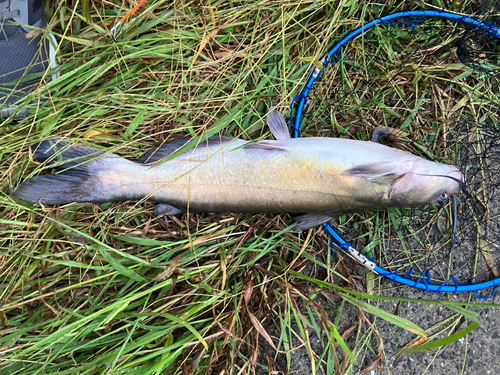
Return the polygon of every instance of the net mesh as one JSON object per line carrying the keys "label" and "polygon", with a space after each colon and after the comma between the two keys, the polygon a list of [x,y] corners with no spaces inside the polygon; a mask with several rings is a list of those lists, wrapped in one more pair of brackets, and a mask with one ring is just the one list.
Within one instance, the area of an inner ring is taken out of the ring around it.
{"label": "net mesh", "polygon": [[444,205],[435,205],[413,209],[391,209],[381,214],[381,225],[375,229],[380,242],[376,256],[387,269],[393,271],[408,272],[413,268],[415,277],[428,271],[435,283],[444,282],[453,278],[459,283],[478,283],[499,277],[498,267],[500,244],[500,213],[498,202],[500,191],[499,129],[488,121],[480,123],[465,119],[459,119],[450,121],[448,130],[439,137],[439,154],[435,155],[438,161],[455,164],[464,174],[468,185],[458,198],[460,202],[455,214],[452,200]]}
{"label": "net mesh", "polygon": [[389,146],[405,150],[430,160],[456,165],[466,176],[467,186],[454,205],[454,201],[411,209],[392,209],[375,213],[349,215],[339,218],[336,229],[383,268],[415,280],[425,276],[425,283],[478,283],[500,277],[500,211],[499,207],[500,179],[498,108],[500,102],[498,82],[500,71],[499,41],[491,30],[497,20],[496,2],[473,10],[489,28],[479,29],[434,18],[416,18],[411,22],[383,23],[353,41],[342,50],[342,59],[334,65],[326,66],[321,80],[314,85],[305,109],[302,125],[302,134],[343,137],[369,140],[375,127],[389,127],[389,136],[384,142]]}

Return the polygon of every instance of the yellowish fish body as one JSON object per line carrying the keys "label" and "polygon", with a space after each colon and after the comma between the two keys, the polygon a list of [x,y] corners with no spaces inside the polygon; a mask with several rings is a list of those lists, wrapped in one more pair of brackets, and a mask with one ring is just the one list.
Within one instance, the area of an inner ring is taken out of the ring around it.
{"label": "yellowish fish body", "polygon": [[[38,176],[23,183],[12,193],[21,199],[48,204],[76,202],[96,202],[149,199],[161,203],[155,213],[172,214],[183,212],[299,212],[309,214],[298,227],[302,229],[328,221],[340,213],[368,211],[390,207],[416,206],[438,202],[460,191],[463,176],[456,167],[425,160],[412,154],[376,143],[336,138],[307,138],[291,139],[282,118],[275,115],[268,122],[278,140],[254,143],[226,137],[212,137],[179,156],[160,164],[156,164],[186,141],[181,141],[155,150],[142,160],[147,164],[136,163],[112,154],[101,156],[89,147],[69,145],[64,142],[40,145],[34,155],[40,160],[47,160],[61,147],[64,159],[76,158],[73,177],[70,164],[68,171],[60,174]],[[65,188],[63,183],[77,178],[80,187]]]}
{"label": "yellowish fish body", "polygon": [[144,166],[128,161],[120,166],[122,171],[113,176],[104,171],[99,177],[104,183],[106,189],[128,199],[141,199],[146,196],[155,201],[190,207],[190,211],[247,212],[322,212],[349,208],[354,209],[366,205],[383,208],[388,194],[388,185],[378,183],[360,183],[359,178],[341,174],[360,162],[365,164],[374,160],[369,154],[361,155],[342,155],[341,150],[371,147],[375,152],[379,150],[379,157],[383,160],[389,160],[396,154],[411,160],[418,160],[413,155],[377,144],[335,138],[304,138],[285,141],[265,141],[271,145],[277,144],[287,151],[241,148],[246,142],[235,139],[223,144],[212,142],[209,147],[199,147],[158,166]]}

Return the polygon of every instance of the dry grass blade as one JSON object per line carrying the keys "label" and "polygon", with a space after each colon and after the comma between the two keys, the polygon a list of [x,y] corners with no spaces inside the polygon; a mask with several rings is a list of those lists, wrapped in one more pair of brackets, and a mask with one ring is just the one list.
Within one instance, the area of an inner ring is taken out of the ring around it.
{"label": "dry grass blade", "polygon": [[[271,105],[288,116],[289,104],[329,45],[347,32],[386,13],[400,10],[400,3],[390,0],[381,5],[364,1],[245,1],[208,3],[150,0],[121,27],[117,43],[112,43],[108,31],[130,8],[117,1],[46,1],[49,29],[59,41],[60,79],[50,81],[51,71],[22,105],[31,108],[22,120],[2,119],[0,131],[0,373],[25,375],[44,374],[220,374],[287,373],[302,368],[303,373],[347,374],[389,365],[379,329],[386,321],[429,339],[427,347],[457,340],[476,326],[451,332],[461,317],[477,318],[454,305],[454,316],[433,327],[434,333],[390,312],[394,301],[443,305],[430,301],[388,296],[376,277],[367,281],[364,268],[331,248],[321,228],[304,233],[291,232],[289,216],[262,214],[191,214],[175,217],[155,217],[152,202],[83,203],[52,207],[16,202],[8,190],[37,173],[50,173],[50,167],[32,162],[29,145],[53,137],[69,138],[135,160],[148,149],[184,137],[194,138],[169,157],[181,154],[207,136],[218,134],[254,140],[270,137],[263,119]],[[438,22],[438,29],[447,34],[434,45],[409,43],[407,55],[398,52],[402,41],[412,37],[406,28],[378,29],[346,47],[342,64],[335,67],[311,93],[303,129],[305,136],[339,136],[369,140],[375,126],[392,127],[389,144],[432,158],[442,143],[426,149],[423,140],[439,140],[446,111],[486,108],[493,114],[496,104],[494,95],[488,95],[488,105],[471,87],[483,84],[469,75],[454,79],[463,67],[451,62],[452,56],[443,52],[453,41],[450,27]],[[408,219],[406,210],[338,217],[337,226],[359,248],[398,268],[423,258],[422,254],[405,249],[389,260],[386,253],[375,254],[385,219],[403,224]],[[492,256],[495,249],[482,246],[482,255],[493,271],[498,267]],[[415,241],[424,244],[430,224],[413,231]],[[406,59],[404,64],[380,57],[384,54]],[[434,215],[432,224],[441,224],[445,210]],[[419,1],[404,2],[407,9],[419,7]],[[368,282],[370,295],[361,294]],[[366,318],[363,310],[380,318]]]}

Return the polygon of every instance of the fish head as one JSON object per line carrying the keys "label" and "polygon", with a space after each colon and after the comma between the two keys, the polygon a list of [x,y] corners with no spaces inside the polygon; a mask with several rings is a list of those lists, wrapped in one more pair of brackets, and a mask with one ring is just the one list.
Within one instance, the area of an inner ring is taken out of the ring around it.
{"label": "fish head", "polygon": [[418,159],[412,166],[410,170],[395,180],[390,187],[388,194],[388,198],[391,203],[396,206],[407,207],[412,207],[442,202],[447,201],[449,197],[458,195],[465,188],[465,180],[464,176],[456,166],[428,161],[423,159]]}

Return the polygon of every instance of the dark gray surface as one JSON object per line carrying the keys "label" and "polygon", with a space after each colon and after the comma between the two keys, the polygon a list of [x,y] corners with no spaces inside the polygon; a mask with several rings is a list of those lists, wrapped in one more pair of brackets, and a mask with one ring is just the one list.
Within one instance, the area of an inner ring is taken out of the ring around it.
{"label": "dark gray surface", "polygon": [[[372,335],[369,342],[374,352],[359,344],[355,347],[357,326],[346,340],[347,344],[356,353],[359,366],[355,366],[353,374],[379,375],[383,374],[402,375],[444,374],[449,375],[477,375],[500,374],[500,312],[497,308],[487,307],[471,307],[467,309],[480,313],[479,327],[458,341],[451,344],[442,349],[434,349],[405,356],[398,358],[396,352],[414,340],[416,335],[387,321],[365,314],[373,322],[383,341],[384,353],[382,361],[367,372],[362,372],[376,360],[379,347],[379,342],[376,335]],[[399,315],[426,330],[454,314],[454,312],[439,304],[429,304],[413,302],[381,301],[370,301],[371,304],[393,314],[399,310]],[[467,301],[468,294],[430,294],[406,287],[396,287],[379,294],[418,299],[452,301]],[[303,347],[292,353],[291,373],[302,375],[311,374],[311,362],[305,348]],[[359,325],[359,310],[346,302],[338,328],[341,334],[354,325]],[[309,330],[311,345],[316,354],[321,354],[323,347],[313,330]],[[491,299],[483,301],[473,296],[469,302],[486,303],[494,303]],[[456,331],[463,329],[473,322],[463,321]],[[300,347],[300,341],[294,340],[293,347]],[[326,365],[316,373],[325,374]],[[286,368],[286,363],[282,357],[280,364]],[[336,316],[332,315],[329,319],[334,320]],[[451,328],[446,331],[451,333]]]}
{"label": "dark gray surface", "polygon": [[[393,358],[388,358],[386,363],[393,374],[409,375],[426,374],[446,374],[450,375],[461,374],[481,375],[486,374],[500,374],[500,338],[498,324],[500,315],[498,309],[492,308],[469,308],[480,314],[480,324],[478,328],[457,342],[450,344],[441,350],[435,349],[406,356],[399,359]],[[453,314],[449,309],[439,305],[431,305],[409,302],[403,302],[400,311],[400,315],[425,329],[431,327],[438,322]],[[386,352],[391,355],[397,350],[413,340],[415,336],[407,331],[379,319],[377,325],[386,345]],[[408,289],[405,294],[410,298],[437,299],[439,295],[428,295],[424,292],[413,291],[409,288],[402,288],[401,291]],[[394,303],[388,302],[382,302],[379,307],[389,311],[391,307],[395,309]],[[462,297],[440,295],[444,300],[455,300]],[[462,329],[472,323],[468,321],[461,325]],[[480,302],[475,297],[471,301]],[[378,370],[376,374],[385,373]]]}
{"label": "dark gray surface", "polygon": [[51,57],[49,40],[40,33],[34,37],[27,37],[28,27],[14,25],[13,21],[20,22],[28,19],[30,24],[38,28],[46,26],[46,22],[43,16],[43,3],[38,0],[29,0],[19,11],[23,13],[22,19],[0,19],[0,117],[8,117],[14,110],[13,103],[19,101],[28,93],[34,90],[50,64]]}
{"label": "dark gray surface", "polygon": [[48,46],[48,42],[44,45],[40,43],[42,39],[41,35],[33,39],[26,38],[26,34],[23,29],[19,27],[16,33],[7,40],[0,40],[0,107],[7,99],[7,103],[11,103],[22,95],[11,95],[6,99],[7,96],[13,92],[13,90],[17,91],[28,86],[30,82],[16,84],[16,80],[18,80],[24,76],[43,72],[48,66]]}

